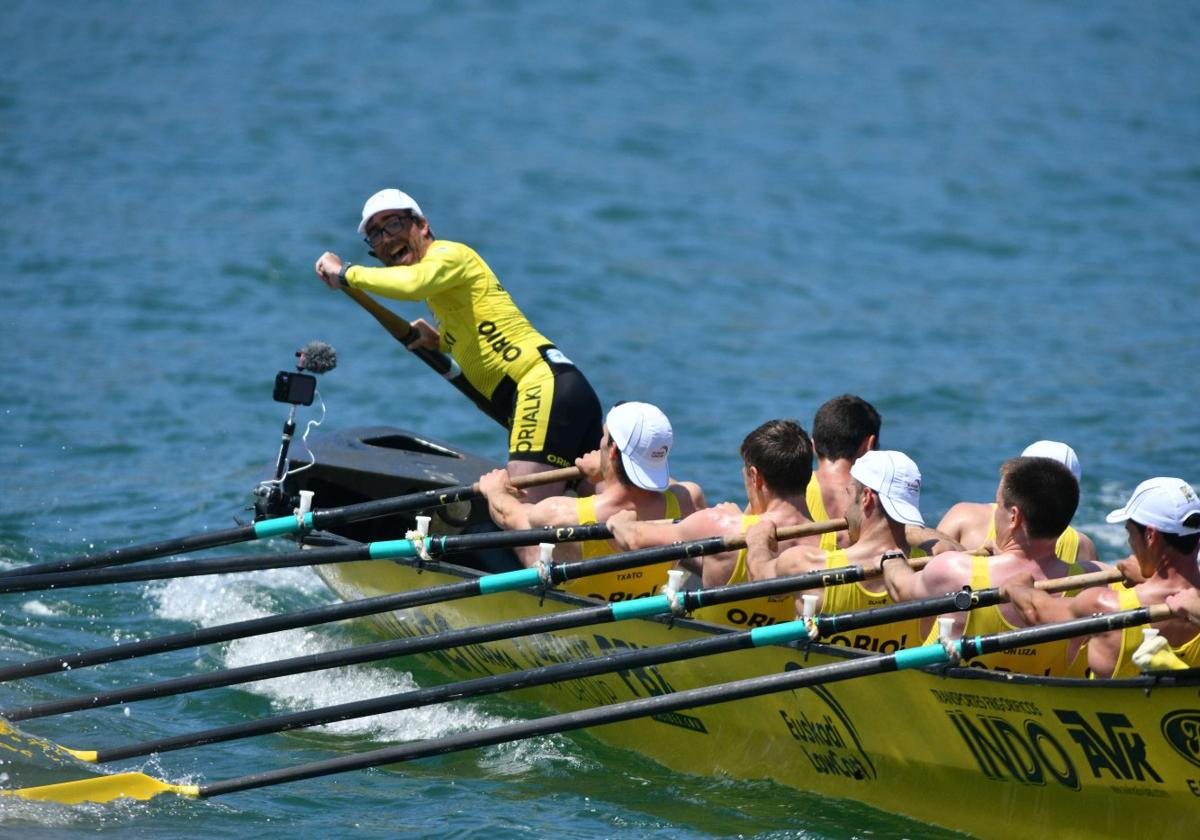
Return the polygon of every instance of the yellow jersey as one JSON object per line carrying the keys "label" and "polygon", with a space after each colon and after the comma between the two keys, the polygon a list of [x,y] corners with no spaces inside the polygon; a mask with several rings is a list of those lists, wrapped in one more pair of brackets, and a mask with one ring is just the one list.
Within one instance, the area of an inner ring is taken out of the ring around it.
{"label": "yellow jersey", "polygon": [[[692,618],[724,624],[742,629],[757,627],[796,619],[795,599],[792,594],[786,594],[775,599],[765,596],[706,607],[693,611]],[[743,548],[738,552],[736,562],[728,583],[732,585],[748,582],[747,549]],[[760,515],[743,513],[741,526],[743,534],[761,519]]]}
{"label": "yellow jersey", "polygon": [[[1116,663],[1112,678],[1125,678],[1141,676],[1143,671],[1133,662],[1132,656],[1143,640],[1142,628],[1150,625],[1124,628],[1121,632],[1121,640]],[[1200,667],[1200,631],[1180,647],[1171,646],[1172,652],[1189,667]],[[1118,593],[1120,611],[1136,609],[1142,606],[1135,590],[1125,588],[1118,582],[1110,587]]]}
{"label": "yellow jersey", "polygon": [[[880,653],[892,653],[902,648],[918,646],[922,643],[921,618],[915,618],[851,631],[824,639],[827,643],[862,649]],[[835,614],[889,605],[894,603],[885,589],[881,592],[874,592],[866,588],[862,581],[826,587],[820,614]],[[845,549],[836,549],[827,553],[825,569],[830,570],[850,566]],[[926,552],[919,548],[910,548],[909,557],[926,557]]]}
{"label": "yellow jersey", "polygon": [[[667,583],[667,572],[674,567],[674,560],[633,568],[593,575],[564,582],[559,588],[571,593],[613,602],[654,595],[662,584]],[[580,543],[581,557],[585,560],[608,556],[618,552],[616,547],[607,540],[588,540]],[[583,525],[596,524],[595,495],[576,499],[578,522]],[[668,489],[662,493],[666,506],[665,518],[673,519],[679,518],[681,512],[678,497]]]}
{"label": "yellow jersey", "polygon": [[[824,522],[830,519],[823,502],[822,492],[815,472],[814,472],[806,489],[806,502],[813,522]],[[828,552],[837,550],[837,532],[828,532],[821,535],[820,542],[820,548]]]}
{"label": "yellow jersey", "polygon": [[345,279],[351,287],[390,298],[405,300],[425,300],[438,324],[441,350],[452,355],[469,384],[488,399],[505,378],[515,383],[542,359],[539,350],[552,344],[533,327],[481,257],[465,244],[435,239],[420,262],[410,266],[375,267],[355,265],[346,270]]}
{"label": "yellow jersey", "polygon": [[[974,658],[966,662],[971,666],[1041,676],[1065,677],[1078,675],[1077,670],[1072,668],[1070,653],[1071,640],[1061,640],[1024,648],[1019,648]],[[962,633],[963,638],[1021,629],[1005,619],[997,605],[969,610]],[[975,591],[992,588],[990,573],[990,558],[985,556],[972,557],[971,589]],[[1072,576],[1085,573],[1087,568],[1071,562],[1068,566],[1067,576]],[[926,644],[937,642],[938,628],[935,624],[926,640]]]}

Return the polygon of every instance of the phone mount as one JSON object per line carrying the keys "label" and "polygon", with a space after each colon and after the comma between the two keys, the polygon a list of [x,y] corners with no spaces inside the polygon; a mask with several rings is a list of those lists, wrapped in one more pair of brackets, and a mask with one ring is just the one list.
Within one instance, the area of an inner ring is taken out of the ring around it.
{"label": "phone mount", "polygon": [[278,402],[290,404],[291,408],[284,424],[279,452],[276,461],[273,479],[261,482],[252,492],[257,498],[254,505],[256,519],[271,518],[289,513],[293,507],[292,500],[286,497],[283,488],[283,480],[288,468],[288,453],[296,428],[295,418],[297,407],[301,405],[308,406],[313,403],[316,392],[317,377],[303,371],[311,371],[316,374],[324,373],[336,367],[336,351],[327,343],[315,341],[296,351],[296,372],[279,371],[274,380],[273,399]]}

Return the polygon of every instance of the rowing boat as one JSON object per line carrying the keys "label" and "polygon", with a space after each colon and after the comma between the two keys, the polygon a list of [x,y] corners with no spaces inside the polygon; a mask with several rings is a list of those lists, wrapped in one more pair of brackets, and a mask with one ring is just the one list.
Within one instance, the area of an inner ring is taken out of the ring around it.
{"label": "rowing boat", "polygon": [[[1110,837],[1118,826],[1136,825],[1138,833],[1153,838],[1194,837],[1200,825],[1200,669],[1112,682],[1043,678],[958,667],[892,673],[613,724],[590,730],[597,739],[641,753],[679,772],[772,781],[801,790],[843,798],[986,838],[1010,835],[1012,825],[1028,825],[1062,838]],[[314,489],[321,506],[346,503],[340,493],[399,494],[437,484],[460,484],[475,479],[488,464],[449,445],[398,429],[349,430],[314,442],[315,466],[298,474],[293,489]],[[870,652],[837,646],[792,644],[718,655],[523,690],[514,696],[560,712],[867,656]],[[645,619],[464,647],[426,655],[426,663],[454,680],[467,679],[731,632],[730,628],[688,619]],[[574,609],[595,602],[552,590],[500,593],[377,615],[370,619],[385,636],[402,637]],[[463,564],[378,560],[316,567],[332,590],[347,600],[455,582],[493,572],[515,561],[501,556],[467,556]],[[487,528],[481,504],[441,514],[435,529]],[[379,538],[383,525],[375,521],[371,538]]]}

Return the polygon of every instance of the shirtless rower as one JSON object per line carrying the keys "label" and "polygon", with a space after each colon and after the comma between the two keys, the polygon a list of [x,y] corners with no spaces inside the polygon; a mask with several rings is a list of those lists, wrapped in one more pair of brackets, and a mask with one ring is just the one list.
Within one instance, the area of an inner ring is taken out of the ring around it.
{"label": "shirtless rower", "polygon": [[[1057,460],[1040,457],[1017,457],[1002,464],[995,500],[994,520],[998,553],[993,557],[979,556],[964,552],[948,552],[937,555],[920,571],[914,571],[906,563],[893,561],[888,554],[880,560],[888,593],[897,603],[947,594],[967,586],[977,590],[1003,585],[1014,579],[1045,580],[1099,570],[1098,563],[1065,563],[1055,555],[1055,542],[1075,514],[1080,487],[1069,469]],[[971,665],[1038,675],[1063,676],[1069,673],[1071,649],[1067,640],[972,658]],[[1029,623],[1015,606],[1007,603],[954,614],[953,636],[975,635],[1020,628]]]}
{"label": "shirtless rower", "polygon": [[[751,525],[761,520],[780,527],[812,522],[805,501],[805,492],[812,470],[812,444],[807,434],[796,421],[777,419],[762,424],[744,438],[740,450],[743,463],[742,478],[748,502],[746,511],[729,502],[695,512],[678,523],[655,523],[635,520],[631,513],[616,514],[607,521],[615,539],[622,548],[629,550],[717,536],[741,534]],[[795,619],[793,598],[785,596],[780,598],[758,598],[699,609],[692,614],[695,618],[742,627],[756,626]],[[700,576],[705,588],[748,581],[744,549],[679,561],[682,567]],[[804,543],[815,546],[820,538],[813,536],[790,541],[788,545]]]}
{"label": "shirtless rower", "polygon": [[[828,549],[800,546],[778,553],[774,526],[768,521],[753,526],[747,534],[750,578],[758,580],[857,565],[876,570],[883,556],[894,555],[902,557],[926,556],[926,552],[907,543],[906,526],[924,526],[919,507],[921,476],[916,464],[902,452],[873,450],[857,458],[850,471],[851,480],[840,503],[846,517],[851,545],[844,549]],[[926,631],[921,618],[857,630],[852,637],[844,635],[832,636],[828,642],[886,653],[921,644]],[[842,584],[797,594],[797,605],[803,593],[817,597],[817,612],[828,614],[864,609],[893,603],[881,581]]]}
{"label": "shirtless rower", "polygon": [[[534,503],[524,502],[524,493],[513,486],[506,470],[499,469],[482,476],[479,483],[493,521],[504,530],[591,524],[603,521],[621,511],[646,519],[673,519],[691,514],[707,505],[700,487],[693,482],[674,482],[669,479],[668,454],[673,442],[673,430],[668,419],[659,408],[644,402],[624,402],[611,409],[606,417],[599,449],[575,461],[585,476],[599,487],[596,495],[583,497],[554,496]],[[665,563],[568,581],[561,586],[564,590],[609,601],[617,601],[654,594],[674,563]],[[554,560],[569,561],[602,557],[616,552],[617,548],[610,540],[562,543],[555,547]],[[527,566],[537,559],[519,555]]]}
{"label": "shirtless rower", "polygon": [[[952,506],[939,523],[937,529],[965,546],[974,554],[993,554],[996,550],[993,512],[995,507],[994,503],[959,502]],[[1094,542],[1086,535],[1069,526],[1060,536],[1056,544],[1056,555],[1065,562],[1097,561],[1097,552]],[[1027,446],[1021,455],[1025,457],[1048,457],[1059,461],[1069,468],[1078,483],[1081,477],[1080,463],[1074,450],[1067,444],[1055,441],[1041,440]]]}
{"label": "shirtless rower", "polygon": [[[1130,589],[1118,583],[1109,588],[1089,589],[1072,598],[1053,598],[1021,582],[1005,588],[1013,604],[1021,609],[1028,623],[1047,623],[1165,603],[1176,613],[1170,619],[1151,625],[1165,639],[1175,657],[1188,667],[1200,666],[1200,634],[1196,629],[1200,616],[1189,615],[1187,608],[1200,606],[1200,569],[1196,566],[1200,542],[1200,500],[1191,486],[1180,478],[1158,477],[1141,482],[1125,505],[1106,516],[1109,523],[1124,523],[1132,555],[1119,563],[1127,577],[1142,580]],[[1143,638],[1141,626],[1093,636],[1086,643],[1087,664],[1094,676],[1120,678],[1139,676],[1142,671],[1132,659]]]}

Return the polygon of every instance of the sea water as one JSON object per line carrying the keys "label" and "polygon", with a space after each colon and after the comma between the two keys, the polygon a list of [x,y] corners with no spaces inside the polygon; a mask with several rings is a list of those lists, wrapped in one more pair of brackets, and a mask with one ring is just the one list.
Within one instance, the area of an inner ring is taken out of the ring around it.
{"label": "sea water", "polygon": [[[0,253],[4,254],[0,381],[0,564],[15,565],[234,524],[275,455],[286,408],[270,400],[271,379],[312,338],[337,347],[340,366],[320,380],[325,430],[382,422],[435,435],[497,460],[505,453],[502,432],[312,273],[322,251],[369,263],[355,228],[363,199],[385,185],[415,195],[441,237],[468,242],[485,257],[532,321],[587,373],[605,403],[634,398],[659,404],[675,422],[674,475],[702,482],[711,500],[742,501],[737,444],[769,417],[810,418],[827,397],[860,393],[884,414],[882,445],[908,452],[923,469],[922,509],[932,523],[956,500],[990,500],[1000,463],[1040,437],[1069,441],[1084,465],[1077,526],[1094,537],[1105,560],[1121,557],[1123,532],[1103,519],[1143,477],[1173,474],[1199,482],[1200,14],[1194,4],[1159,2],[884,3],[542,2],[10,2],[0,14],[6,50],[0,77]],[[0,835],[72,837],[93,830],[125,836],[754,836],[773,837],[930,836],[932,827],[762,782],[690,777],[576,734],[195,802],[163,797],[149,803],[74,807],[0,801]],[[308,569],[2,596],[0,653],[6,663],[331,602],[332,596]],[[78,748],[108,746],[426,685],[431,674],[381,666],[316,674],[31,722],[26,729]],[[122,765],[182,780],[211,780],[533,716],[539,709],[496,698],[173,753]],[[3,706],[344,646],[373,638],[354,622],[0,685]],[[51,771],[5,759],[6,785],[36,783]],[[393,302],[407,319],[425,314],[422,304]],[[323,412],[301,410],[300,432]]]}

